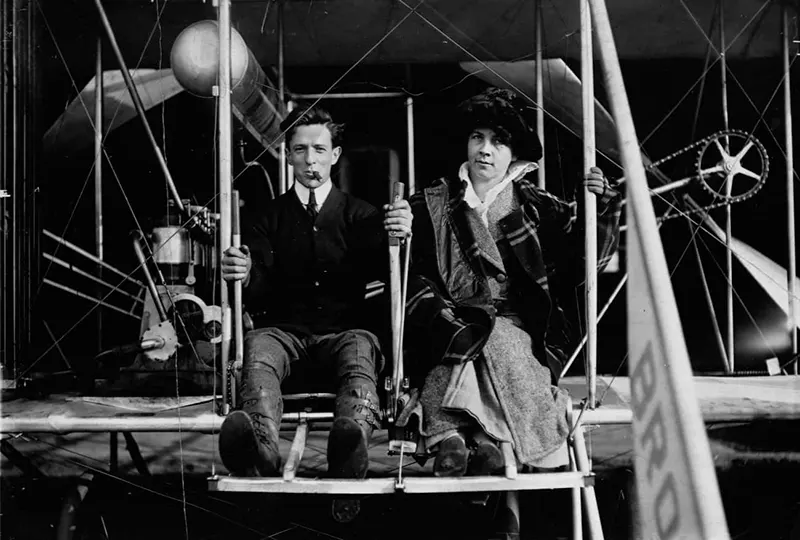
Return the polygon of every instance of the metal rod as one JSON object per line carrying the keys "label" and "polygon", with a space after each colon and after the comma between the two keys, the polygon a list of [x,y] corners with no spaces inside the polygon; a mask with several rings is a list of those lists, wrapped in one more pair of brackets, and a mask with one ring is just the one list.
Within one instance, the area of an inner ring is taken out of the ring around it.
{"label": "metal rod", "polygon": [[[585,311],[587,332],[586,371],[589,408],[594,408],[596,396],[597,340],[597,227],[596,196],[584,187],[585,259],[586,300]],[[587,0],[580,0],[581,28],[581,81],[583,120],[582,124],[583,152],[583,173],[588,174],[590,169],[596,165],[595,116],[594,99],[594,81],[591,14]]]}
{"label": "metal rod", "polygon": [[43,253],[42,255],[45,259],[49,260],[82,276],[108,288],[118,293],[126,296],[138,303],[143,303],[143,300],[115,286],[104,281],[85,271],[80,269],[69,263],[47,253]]}
{"label": "metal rod", "polygon": [[[232,239],[231,222],[232,161],[231,102],[231,35],[230,0],[218,0],[219,67],[218,86],[219,94],[218,143],[220,216],[219,227],[220,255],[230,247]],[[222,316],[222,332],[221,353],[222,371],[224,375],[225,387],[223,393],[223,412],[227,415],[229,404],[229,364],[231,333],[231,312],[228,286],[220,276],[220,304]]]}
{"label": "metal rod", "polygon": [[[597,319],[597,323],[601,320],[626,283],[629,275],[626,273],[617,285],[607,301],[599,313]],[[559,378],[564,377],[582,349],[585,345],[587,341],[587,335],[584,335],[575,350],[570,357],[563,368]]]}
{"label": "metal rod", "polygon": [[[285,45],[284,22],[284,0],[277,0],[278,4],[277,23],[278,57],[277,61],[278,65],[278,91],[281,110],[291,111],[291,105],[287,106],[286,100],[285,81]],[[287,191],[289,182],[288,173],[287,146],[288,142],[284,137],[281,141],[279,151],[279,163],[280,167],[278,193],[282,194]]]}
{"label": "metal rod", "polygon": [[[98,35],[96,49],[94,131],[94,199],[95,221],[95,250],[98,258],[104,260],[103,231],[102,166],[103,136],[103,107],[104,91],[102,61],[102,38]],[[97,350],[103,350],[103,318],[102,309],[97,309]],[[97,265],[97,280],[102,280],[102,266]],[[102,296],[101,290],[97,288],[98,299]]]}
{"label": "metal rod", "polygon": [[538,186],[542,189],[546,189],[546,175],[544,149],[545,148],[544,115],[543,75],[542,40],[542,9],[540,0],[536,0],[534,8],[535,45],[536,49],[535,56],[536,84],[535,100],[537,105],[536,116],[537,134],[543,150],[542,156],[539,161],[538,178]]}
{"label": "metal rod", "polygon": [[[727,300],[726,304],[727,310],[727,355],[729,368],[732,373],[735,369],[734,334],[734,313],[733,256],[731,247],[732,239],[732,204],[727,204],[726,209],[726,250]],[[720,35],[720,58],[723,125],[726,131],[729,127],[728,102],[727,95],[727,69],[724,15],[724,0],[719,0],[718,22]],[[729,198],[732,191],[733,175],[728,175],[726,182],[726,191]],[[728,142],[726,137],[725,147],[728,152]]]}
{"label": "metal rod", "polygon": [[[732,204],[726,205],[726,265],[727,287],[726,291],[727,325],[727,332],[726,339],[727,348],[728,368],[730,372],[735,372],[734,330],[733,267],[732,238]],[[727,189],[729,197],[731,192],[730,187],[732,183],[730,178],[727,183],[728,187]]]}
{"label": "metal rod", "polygon": [[[711,314],[711,319],[724,370],[728,373],[731,373],[729,361],[727,357],[725,346],[717,319],[716,311],[713,304],[704,267],[697,244],[696,239],[693,235],[691,241],[693,246],[704,291],[705,298]],[[686,223],[692,233],[692,227],[690,222]]]}
{"label": "metal rod", "polygon": [[407,94],[402,92],[355,92],[353,93],[329,93],[325,94],[315,93],[290,93],[292,99],[359,99],[388,98],[407,97]]}
{"label": "metal rod", "polygon": [[[16,9],[16,4],[10,3],[11,32],[10,39],[11,49],[10,60],[11,64],[10,81],[11,141],[11,162],[10,187],[14,190],[11,194],[11,213],[13,221],[16,225],[15,232],[11,237],[12,243],[11,248],[12,258],[11,271],[12,275],[11,284],[11,305],[15,315],[21,313],[23,295],[21,289],[23,269],[22,258],[24,222],[22,218],[20,199],[17,189],[25,185],[20,178],[20,172],[21,164],[24,160],[24,155],[20,151],[23,132],[20,128],[21,118],[22,102],[20,78],[20,65],[22,57],[18,35],[20,23]],[[21,348],[18,344],[22,343],[22,331],[24,324],[21,318],[14,316],[11,321],[11,337],[16,369],[16,361],[21,360]],[[8,41],[3,37],[2,42]]]}
{"label": "metal rod", "polygon": [[[681,188],[691,183],[695,180],[695,177],[685,177],[687,178],[680,179],[649,190],[651,196],[658,195]],[[627,199],[622,199],[621,204],[623,205],[627,203]]]}
{"label": "metal rod", "polygon": [[167,312],[162,302],[156,285],[150,272],[148,264],[140,243],[140,233],[136,232],[133,236],[133,241],[134,251],[141,268],[145,276],[145,281],[149,290],[160,319],[163,322],[168,320]]}
{"label": "metal rod", "polygon": [[112,266],[99,259],[95,256],[74,244],[59,237],[43,228],[42,233],[46,236],[52,239],[61,245],[69,248],[93,262],[105,268],[110,270],[117,275],[124,278],[128,281],[137,285],[140,287],[145,287],[144,283],[124,273]]}
{"label": "metal rod", "polygon": [[408,166],[408,195],[409,197],[415,193],[415,144],[414,121],[414,102],[412,97],[407,97],[405,102],[406,106],[407,136]]}
{"label": "metal rod", "polygon": [[723,122],[725,131],[729,129],[728,97],[727,92],[727,70],[726,47],[725,32],[724,9],[724,0],[718,0],[718,20],[720,36],[720,53],[721,79],[722,104]]}
{"label": "metal rod", "polygon": [[43,278],[43,283],[50,285],[61,290],[103,306],[128,316],[138,319],[139,317],[132,312],[129,312],[105,302],[94,297],[55,282],[47,278]]}
{"label": "metal rod", "polygon": [[102,175],[103,126],[103,104],[104,92],[102,62],[102,39],[98,35],[96,52],[95,89],[94,151],[94,196],[95,218],[95,241],[97,259],[104,260],[103,233]]}
{"label": "metal rod", "polygon": [[[788,288],[788,314],[792,355],[796,357],[798,352],[798,334],[795,321],[798,310],[796,295],[796,263],[794,189],[793,129],[793,121],[791,99],[791,77],[789,56],[790,52],[789,37],[788,6],[783,4],[782,9],[783,56],[784,88],[784,113],[786,160],[787,212],[788,256]],[[792,370],[796,376],[798,373],[798,360],[794,359]]]}
{"label": "metal rod", "polygon": [[120,66],[120,70],[132,99],[137,112],[145,130],[147,137],[160,165],[170,192],[177,207],[183,215],[185,213],[185,209],[162,153],[154,136],[145,114],[145,110],[135,85],[126,64],[107,15],[102,5],[102,0],[95,0],[95,4],[112,49]]}
{"label": "metal rod", "polygon": [[281,108],[285,106],[285,58],[285,44],[284,21],[284,0],[278,0],[277,30],[278,32],[278,85],[279,97]]}

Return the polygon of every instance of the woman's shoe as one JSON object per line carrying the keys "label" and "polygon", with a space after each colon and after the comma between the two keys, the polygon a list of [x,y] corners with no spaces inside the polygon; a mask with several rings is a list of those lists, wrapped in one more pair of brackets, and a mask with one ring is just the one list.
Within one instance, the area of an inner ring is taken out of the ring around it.
{"label": "woman's shoe", "polygon": [[487,441],[478,443],[474,449],[469,459],[467,474],[471,476],[485,476],[495,474],[503,469],[505,462],[501,451],[496,444]]}
{"label": "woman's shoe", "polygon": [[454,477],[463,476],[467,470],[467,466],[469,453],[464,439],[460,435],[456,435],[446,439],[439,444],[439,449],[434,462],[433,469],[435,477]]}

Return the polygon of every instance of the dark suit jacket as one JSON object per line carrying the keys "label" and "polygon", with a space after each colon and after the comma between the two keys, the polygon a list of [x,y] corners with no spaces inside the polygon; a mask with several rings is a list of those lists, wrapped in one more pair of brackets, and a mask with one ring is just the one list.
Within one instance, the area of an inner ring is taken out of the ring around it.
{"label": "dark suit jacket", "polygon": [[322,207],[314,225],[293,189],[266,204],[250,226],[242,228],[242,241],[250,247],[253,264],[250,281],[244,292],[245,308],[253,316],[255,327],[273,326],[301,333],[322,334],[363,327],[365,285],[376,279],[384,279],[388,266],[388,253],[381,215],[375,207],[342,191],[334,186]]}

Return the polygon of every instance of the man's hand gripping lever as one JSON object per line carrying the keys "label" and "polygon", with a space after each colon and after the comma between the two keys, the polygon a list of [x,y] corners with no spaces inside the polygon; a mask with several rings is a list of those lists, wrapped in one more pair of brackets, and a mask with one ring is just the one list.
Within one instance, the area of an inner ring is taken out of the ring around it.
{"label": "man's hand gripping lever", "polygon": [[409,380],[404,376],[403,355],[403,342],[406,295],[410,257],[411,225],[412,218],[408,202],[403,199],[405,185],[397,181],[393,188],[392,204],[385,206],[386,214],[385,224],[389,237],[390,281],[392,340],[392,361],[393,371],[391,377],[386,379],[385,386],[388,398],[385,417],[391,425],[390,451],[403,453],[416,451],[416,446],[406,435],[404,428],[393,426],[402,410],[402,405],[408,401]]}
{"label": "man's hand gripping lever", "polygon": [[232,231],[231,246],[225,253],[222,260],[222,274],[224,279],[233,283],[233,300],[234,340],[235,348],[234,359],[226,376],[230,382],[229,390],[231,408],[235,408],[243,364],[244,352],[244,323],[243,300],[243,286],[249,282],[252,263],[248,246],[241,245],[241,235],[239,195],[238,191],[233,190],[231,203],[232,211]]}

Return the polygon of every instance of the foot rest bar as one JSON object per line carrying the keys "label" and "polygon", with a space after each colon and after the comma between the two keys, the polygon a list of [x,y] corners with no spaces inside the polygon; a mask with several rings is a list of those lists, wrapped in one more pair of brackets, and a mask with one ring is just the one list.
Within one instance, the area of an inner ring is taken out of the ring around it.
{"label": "foot rest bar", "polygon": [[593,484],[593,476],[573,471],[552,473],[520,474],[514,480],[498,476],[460,478],[404,477],[402,486],[398,486],[396,478],[378,478],[362,480],[332,479],[297,479],[286,481],[280,478],[243,478],[216,476],[209,478],[208,485],[210,491],[265,493],[348,495],[390,494],[398,492],[423,494],[428,493],[447,493],[561,489],[587,486]]}

